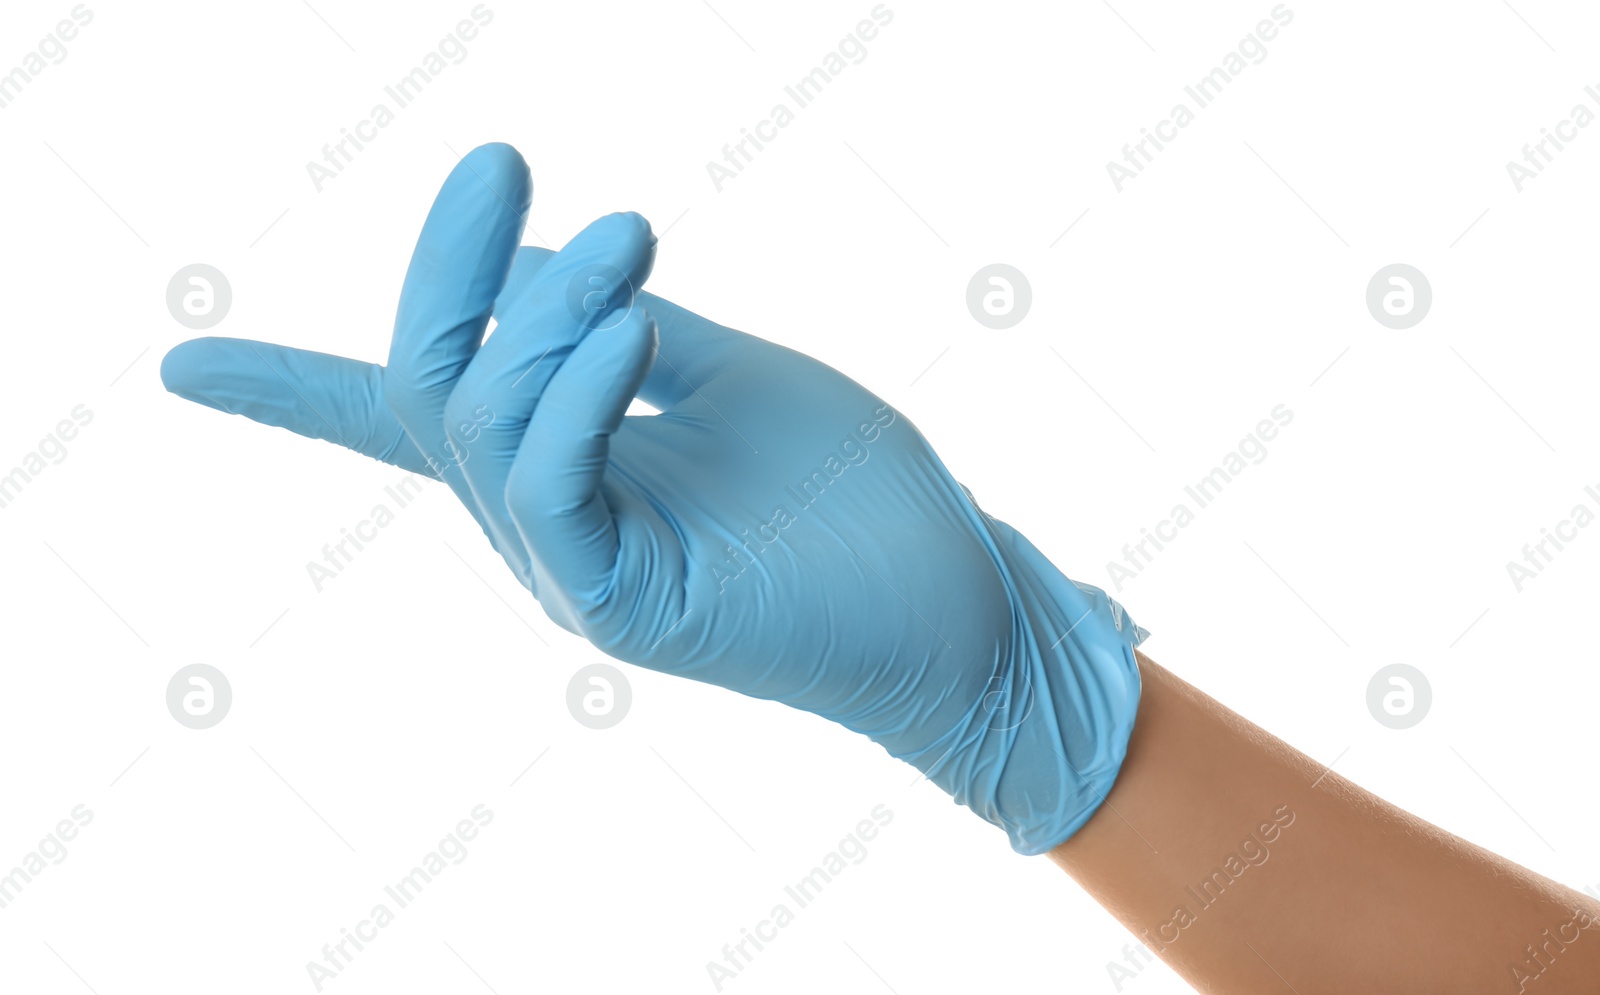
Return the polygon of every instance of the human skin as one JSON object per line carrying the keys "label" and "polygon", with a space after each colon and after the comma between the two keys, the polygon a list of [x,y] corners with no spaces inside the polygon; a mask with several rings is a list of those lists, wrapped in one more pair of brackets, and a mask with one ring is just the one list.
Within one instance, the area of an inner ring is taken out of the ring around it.
{"label": "human skin", "polygon": [[[1019,532],[981,513],[910,424],[872,444],[873,467],[807,513],[809,527],[769,553],[741,546],[755,571],[735,598],[711,571],[734,522],[753,520],[781,484],[798,478],[856,422],[838,411],[888,416],[888,405],[835,370],[642,293],[616,325],[592,335],[585,314],[596,261],[634,286],[646,278],[655,241],[638,215],[607,215],[555,254],[517,247],[532,191],[526,164],[509,146],[484,146],[461,160],[434,203],[406,278],[387,366],[246,340],[201,339],[175,348],[163,363],[163,380],[177,394],[446,480],[550,618],[623,660],[811,710],[876,738],[1035,854],[1059,843],[1054,856],[1114,913],[1204,991],[1374,992],[1518,991],[1510,968],[1519,961],[1544,992],[1580,991],[1600,952],[1600,909],[1578,896],[1417,820],[1346,783],[1131,651],[1129,622],[1104,594],[1069,582]],[[1557,938],[1577,907],[1587,910],[1569,946]],[[625,417],[635,395],[658,407],[659,416]],[[1136,718],[1130,754],[1118,773],[1116,758]],[[1216,871],[1211,899],[1191,892]]]}
{"label": "human skin", "polygon": [[[1600,903],[1415,817],[1341,777],[1139,654],[1143,691],[1126,761],[1104,805],[1078,833],[1051,852],[1050,857],[1200,993],[1346,995],[1350,993],[1591,995],[1600,989]],[[1235,880],[1222,865],[1254,831],[1258,843],[1233,865]],[[1224,876],[1199,897],[1200,885],[1221,867]],[[1190,911],[1185,925],[1169,925],[1180,906]]]}

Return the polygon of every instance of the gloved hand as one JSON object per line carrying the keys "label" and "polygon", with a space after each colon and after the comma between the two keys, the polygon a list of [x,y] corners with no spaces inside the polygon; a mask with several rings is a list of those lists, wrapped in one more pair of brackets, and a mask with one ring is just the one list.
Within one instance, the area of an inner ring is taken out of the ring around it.
{"label": "gloved hand", "polygon": [[[1120,768],[1138,707],[1139,678],[1132,648],[1146,635],[1101,590],[1069,581],[1024,536],[982,512],[907,418],[842,374],[804,355],[708,321],[638,289],[650,271],[656,241],[642,217],[617,213],[594,222],[557,253],[518,246],[532,190],[525,163],[509,146],[490,145],[468,154],[447,179],[423,229],[404,284],[388,366],[240,340],[201,338],[175,347],[161,365],[167,389],[199,403],[333,442],[407,469],[439,475],[459,494],[512,569],[555,621],[616,658],[808,710],[870,737],[1008,834],[1016,851],[1037,855],[1063,842],[1097,810]],[[660,410],[656,416],[624,417],[635,395]],[[498,327],[483,339],[491,309]]]}

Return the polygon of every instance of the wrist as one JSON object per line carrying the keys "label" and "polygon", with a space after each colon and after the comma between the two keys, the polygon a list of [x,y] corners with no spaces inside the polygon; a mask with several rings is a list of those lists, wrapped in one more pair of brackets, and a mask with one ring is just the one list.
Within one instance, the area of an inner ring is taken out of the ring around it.
{"label": "wrist", "polygon": [[1006,721],[1012,725],[1001,744],[1003,760],[993,799],[999,824],[1006,829],[1014,849],[1026,855],[1044,854],[1074,835],[1100,809],[1119,774],[1132,736],[1142,686],[1134,649],[1148,634],[1099,588],[1075,583],[1051,568],[1051,574],[1024,589],[1024,600],[1035,601],[1017,669],[1022,684],[1015,690],[1024,703]]}
{"label": "wrist", "polygon": [[1020,533],[983,514],[1010,600],[1010,639],[992,666],[987,685],[963,721],[914,762],[959,802],[1008,833],[1012,847],[1027,856],[1046,853],[1073,835],[1098,811],[1122,768],[1138,707],[1141,677],[1133,649],[1148,635],[1101,589],[1070,581]]}

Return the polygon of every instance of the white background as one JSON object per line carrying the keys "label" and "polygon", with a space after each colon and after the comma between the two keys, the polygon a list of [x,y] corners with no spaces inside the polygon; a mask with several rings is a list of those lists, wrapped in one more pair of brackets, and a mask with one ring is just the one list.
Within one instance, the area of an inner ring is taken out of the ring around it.
{"label": "white background", "polygon": [[[68,52],[2,111],[0,473],[19,463],[79,403],[95,420],[0,516],[4,666],[0,870],[11,867],[78,803],[95,819],[0,915],[0,988],[34,992],[311,992],[305,969],[479,802],[495,821],[326,991],[713,991],[705,969],[877,804],[895,820],[726,990],[749,992],[1105,991],[1128,935],[1049,863],[1012,855],[1004,839],[870,743],[805,714],[631,668],[634,709],[614,730],[586,730],[565,711],[567,679],[599,655],[545,619],[444,488],[434,486],[319,594],[304,565],[370,510],[400,471],[165,395],[159,357],[189,333],[165,310],[165,284],[181,265],[205,261],[231,278],[234,309],[215,331],[381,360],[407,255],[432,196],[458,154],[489,140],[518,145],[536,175],[529,241],[558,246],[598,214],[635,208],[664,230],[651,289],[710,317],[821,356],[911,416],[988,511],[1017,525],[1075,578],[1093,583],[1277,404],[1295,413],[1270,450],[1121,593],[1159,661],[1316,758],[1413,812],[1569,885],[1600,887],[1591,737],[1600,682],[1589,626],[1600,576],[1600,529],[1589,529],[1519,594],[1504,566],[1597,486],[1593,236],[1600,127],[1590,127],[1519,194],[1504,169],[1600,82],[1596,12],[1578,3],[1290,3],[1294,22],[1120,194],[1105,169],[1271,11],[1271,2],[888,4],[895,17],[853,64],[720,194],[705,169],[871,11],[869,0],[490,4],[495,21],[320,194],[304,170],[471,11],[472,2],[103,3]],[[992,261],[1017,265],[1033,283],[1033,311],[1013,330],[986,330],[964,308],[967,279]],[[1371,674],[1396,661],[1422,668],[1435,692],[1432,714],[1404,733],[1380,727],[1364,705]],[[1393,261],[1417,265],[1433,284],[1433,311],[1412,330],[1387,330],[1364,307],[1368,278]],[[168,677],[198,661],[230,676],[234,709],[217,728],[191,732],[165,711]],[[17,64],[73,5],[25,0],[0,9],[0,71]],[[1188,990],[1159,964],[1123,986],[1147,995]]]}

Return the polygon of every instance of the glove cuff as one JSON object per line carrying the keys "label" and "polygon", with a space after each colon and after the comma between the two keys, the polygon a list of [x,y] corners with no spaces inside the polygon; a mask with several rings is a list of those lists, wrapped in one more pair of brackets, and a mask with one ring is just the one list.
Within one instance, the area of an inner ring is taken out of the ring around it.
{"label": "glove cuff", "polygon": [[1138,709],[1140,676],[1134,650],[1148,635],[1104,590],[1067,579],[1023,537],[991,518],[987,521],[1000,533],[995,536],[1013,605],[1011,646],[998,662],[984,695],[953,730],[909,759],[962,804],[1007,832],[1014,850],[1027,856],[1048,852],[1075,834],[1103,804],[1124,762]]}

